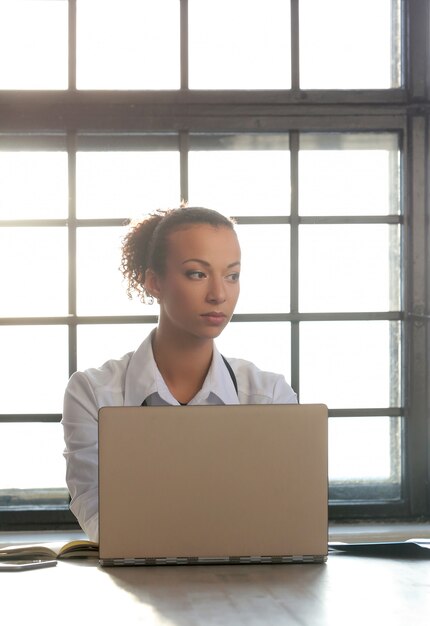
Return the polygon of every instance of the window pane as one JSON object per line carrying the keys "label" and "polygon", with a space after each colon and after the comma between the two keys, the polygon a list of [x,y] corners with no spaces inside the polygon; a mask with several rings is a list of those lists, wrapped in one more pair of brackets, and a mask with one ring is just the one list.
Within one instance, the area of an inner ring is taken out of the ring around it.
{"label": "window pane", "polygon": [[237,225],[236,228],[242,252],[241,267],[241,292],[235,313],[271,313],[288,312],[290,307],[290,295],[289,291],[290,279],[289,265],[290,261],[290,227],[286,225],[264,225]]}
{"label": "window pane", "polygon": [[189,155],[189,203],[198,206],[209,206],[231,216],[286,215],[290,214],[290,156],[288,146],[288,136],[284,135],[255,136],[245,135],[232,135],[218,138],[207,137],[207,143],[213,141],[216,149],[204,149],[205,137],[191,137],[191,149]]}
{"label": "window pane", "polygon": [[382,89],[400,86],[397,68],[399,58],[392,58],[400,53],[397,26],[392,13],[393,0],[324,0],[300,0],[300,81],[302,89]]}
{"label": "window pane", "polygon": [[0,89],[66,89],[68,84],[68,2],[63,0],[3,0],[0,4],[0,59]]}
{"label": "window pane", "polygon": [[0,326],[0,342],[2,357],[0,361],[0,375],[2,383],[1,413],[8,414],[31,413],[31,414],[62,413],[64,391],[68,378],[68,332],[65,326]]}
{"label": "window pane", "polygon": [[398,419],[385,416],[380,417],[330,418],[329,423],[329,445],[330,449],[329,462],[329,475],[330,481],[380,481],[399,480],[400,469],[397,463],[393,465],[394,458],[399,458],[399,444]]}
{"label": "window pane", "polygon": [[14,228],[0,228],[0,283],[2,294],[2,305],[1,310],[3,316],[43,316],[66,315],[68,311],[68,298],[67,273],[68,269],[67,250],[67,232],[65,228]]}
{"label": "window pane", "polygon": [[67,156],[66,152],[8,152],[0,151],[0,219],[57,219],[66,217],[68,208],[68,187]]}
{"label": "window pane", "polygon": [[399,335],[397,322],[379,321],[342,321],[340,322],[301,322],[300,327],[300,401],[304,403],[310,402],[325,403],[331,408],[360,408],[367,407],[382,408],[399,405],[400,396],[399,371]]}
{"label": "window pane", "polygon": [[325,134],[302,134],[300,138],[299,167],[299,210],[301,215],[386,215],[399,213],[400,163],[397,135],[384,133],[344,134]]}
{"label": "window pane", "polygon": [[400,250],[399,227],[382,224],[368,225],[361,224],[349,225],[323,224],[325,225],[301,225],[299,243],[299,280],[300,310],[306,312],[325,312],[380,311],[399,310],[400,275]]}
{"label": "window pane", "polygon": [[140,344],[156,325],[152,324],[112,324],[108,325],[78,325],[77,330],[77,354],[78,370],[82,370],[90,368],[98,367],[108,360],[113,359],[119,359],[127,353],[136,350]]}
{"label": "window pane", "polygon": [[83,218],[113,218],[138,216],[150,210],[178,205],[180,201],[179,158],[178,152],[77,152],[77,216]]}
{"label": "window pane", "polygon": [[77,309],[79,315],[158,315],[158,304],[144,305],[136,298],[129,300],[126,293],[126,285],[119,269],[121,257],[121,239],[126,234],[127,228],[108,227],[104,228],[79,228],[77,232]]}
{"label": "window pane", "polygon": [[189,0],[189,84],[192,89],[262,89],[289,88],[291,83],[290,72],[290,4],[284,0],[242,0]]}
{"label": "window pane", "polygon": [[252,361],[259,369],[283,374],[289,383],[291,378],[291,350],[290,323],[284,322],[231,322],[216,340],[217,347],[224,356],[228,357],[241,358]]}
{"label": "window pane", "polygon": [[178,89],[180,85],[179,44],[179,13],[180,3],[176,0],[89,0],[77,0],[77,88],[82,89]]}
{"label": "window pane", "polygon": [[60,423],[0,423],[0,438],[3,443],[0,458],[0,499],[6,495],[1,490],[30,489],[65,489],[65,462],[63,457],[64,443],[62,427]]}

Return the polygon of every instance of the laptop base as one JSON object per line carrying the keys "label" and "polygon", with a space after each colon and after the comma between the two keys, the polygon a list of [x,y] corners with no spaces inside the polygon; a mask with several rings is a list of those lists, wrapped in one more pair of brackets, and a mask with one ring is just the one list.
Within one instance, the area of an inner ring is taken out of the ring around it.
{"label": "laptop base", "polygon": [[147,566],[170,565],[193,565],[258,564],[294,564],[317,563],[323,563],[327,561],[327,555],[296,555],[292,556],[266,556],[256,557],[252,556],[236,557],[201,557],[153,558],[117,559],[119,558],[108,559],[104,558],[99,560],[100,565],[104,567],[121,566]]}

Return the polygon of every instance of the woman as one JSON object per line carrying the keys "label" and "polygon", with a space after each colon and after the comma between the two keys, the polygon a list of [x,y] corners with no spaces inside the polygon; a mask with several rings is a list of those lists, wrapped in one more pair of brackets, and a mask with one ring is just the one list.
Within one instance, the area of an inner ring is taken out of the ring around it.
{"label": "woman", "polygon": [[214,341],[231,319],[239,295],[240,249],[233,222],[215,211],[202,208],[188,207],[154,213],[132,228],[124,240],[121,269],[128,283],[128,293],[137,292],[143,301],[156,299],[160,306],[158,326],[135,351],[118,360],[110,360],[101,367],[73,374],[66,389],[62,422],[66,444],[67,482],[71,496],[71,509],[89,538],[98,541],[97,420],[99,407],[108,405],[219,404],[297,403],[296,395],[281,375],[261,371],[252,363],[239,359],[225,359],[216,349]]}

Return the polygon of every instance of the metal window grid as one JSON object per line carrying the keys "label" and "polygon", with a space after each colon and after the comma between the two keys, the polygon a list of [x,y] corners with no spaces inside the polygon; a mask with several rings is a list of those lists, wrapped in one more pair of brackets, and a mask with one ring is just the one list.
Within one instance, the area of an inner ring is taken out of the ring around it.
{"label": "metal window grid", "polygon": [[[67,226],[69,235],[69,315],[60,317],[0,318],[0,325],[41,324],[66,324],[69,329],[69,372],[76,370],[77,324],[156,322],[155,316],[78,316],[76,312],[76,229],[80,226],[115,226],[124,224],[122,219],[84,220],[76,218],[76,153],[78,146],[119,145],[132,149],[153,140],[155,146],[166,141],[180,151],[180,199],[188,197],[188,154],[190,133],[288,133],[290,138],[291,214],[287,217],[238,217],[238,224],[288,223],[291,229],[291,309],[287,314],[235,315],[234,321],[291,321],[292,387],[299,389],[299,357],[300,323],[304,321],[357,320],[387,320],[403,323],[402,364],[404,383],[404,405],[385,409],[374,408],[330,410],[332,417],[379,416],[404,417],[403,442],[403,482],[401,499],[394,501],[383,499],[377,503],[346,501],[330,508],[331,517],[425,516],[429,514],[429,433],[427,416],[429,380],[428,356],[429,282],[428,254],[429,226],[429,197],[428,188],[430,55],[423,52],[430,50],[429,9],[426,0],[402,0],[393,14],[396,21],[402,15],[402,87],[388,90],[304,91],[300,89],[298,28],[299,0],[291,0],[291,89],[278,91],[201,91],[188,89],[188,2],[181,0],[181,88],[177,91],[124,91],[76,91],[76,0],[69,0],[69,89],[63,92],[0,91],[0,147],[24,145],[47,149],[62,146],[67,150],[69,167],[69,215],[65,220],[1,220],[0,226]],[[298,307],[298,225],[310,223],[376,223],[399,224],[403,227],[402,310],[386,312],[301,314]],[[398,132],[402,150],[402,214],[379,217],[303,217],[298,214],[298,157],[300,132]],[[0,506],[0,527],[55,527],[75,524],[66,506],[52,505],[18,508]],[[0,415],[0,422],[59,422],[61,415]]]}

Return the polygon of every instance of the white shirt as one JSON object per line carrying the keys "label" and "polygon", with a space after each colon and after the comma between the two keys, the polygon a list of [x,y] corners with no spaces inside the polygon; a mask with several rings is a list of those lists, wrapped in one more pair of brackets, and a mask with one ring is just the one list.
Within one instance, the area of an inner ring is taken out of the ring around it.
{"label": "white shirt", "polygon": [[[74,373],[70,379],[65,394],[62,421],[66,446],[64,454],[66,461],[66,479],[71,497],[71,509],[89,539],[98,542],[98,410],[103,406],[140,406],[145,399],[148,405],[179,404],[167,387],[155,363],[150,334],[137,349],[118,360],[110,360],[99,368]],[[213,359],[202,388],[189,403],[193,405],[236,404],[297,403],[297,397],[282,375],[261,371],[253,363],[240,359],[227,359],[236,377],[238,389],[236,393],[232,378],[218,350],[214,347]]]}

